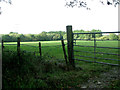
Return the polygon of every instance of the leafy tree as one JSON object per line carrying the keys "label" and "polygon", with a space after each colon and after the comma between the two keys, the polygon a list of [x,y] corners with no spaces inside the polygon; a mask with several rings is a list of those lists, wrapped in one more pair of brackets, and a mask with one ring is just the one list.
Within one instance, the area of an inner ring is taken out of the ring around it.
{"label": "leafy tree", "polygon": [[[93,37],[90,37],[93,35],[89,34],[85,34],[85,38],[83,38],[89,40]],[[90,33],[90,31],[86,31],[86,33]]]}
{"label": "leafy tree", "polygon": [[109,40],[109,36],[107,35],[105,35],[101,37],[98,39],[105,40]]}
{"label": "leafy tree", "polygon": [[41,34],[40,32],[41,40],[47,40],[48,39],[47,34],[47,32],[43,31]]}
{"label": "leafy tree", "polygon": [[109,40],[118,40],[118,36],[116,34],[112,33],[109,35]]}
{"label": "leafy tree", "polygon": [[18,32],[11,32],[8,34],[18,34]]}
{"label": "leafy tree", "polygon": [[17,41],[16,35],[17,36],[16,34],[9,34],[9,35],[11,39],[11,41]]}
{"label": "leafy tree", "polygon": [[[101,34],[95,34],[96,38],[98,38],[102,36],[102,32]],[[101,32],[101,30],[97,30],[93,29],[93,30],[90,31],[92,32]]]}
{"label": "leafy tree", "polygon": [[[85,34],[80,34],[78,35],[78,34],[73,36],[75,36],[75,39],[84,39],[85,38]],[[85,31],[83,30],[75,30],[74,33],[85,33]]]}
{"label": "leafy tree", "polygon": [[53,40],[60,40],[60,34],[56,34],[53,36]]}
{"label": "leafy tree", "polygon": [[118,40],[120,40],[120,32],[118,35]]}
{"label": "leafy tree", "polygon": [[19,36],[21,40],[22,41],[26,41],[26,38],[24,34],[19,34]]}
{"label": "leafy tree", "polygon": [[35,34],[34,36],[36,41],[40,41],[41,39],[41,35],[39,34]]}
{"label": "leafy tree", "polygon": [[67,34],[64,34],[63,37],[63,39],[67,39]]}
{"label": "leafy tree", "polygon": [[2,39],[7,42],[10,42],[11,40],[11,36],[10,38],[9,34],[5,34],[7,35],[2,35]]}
{"label": "leafy tree", "polygon": [[54,33],[47,33],[48,40],[53,40]]}

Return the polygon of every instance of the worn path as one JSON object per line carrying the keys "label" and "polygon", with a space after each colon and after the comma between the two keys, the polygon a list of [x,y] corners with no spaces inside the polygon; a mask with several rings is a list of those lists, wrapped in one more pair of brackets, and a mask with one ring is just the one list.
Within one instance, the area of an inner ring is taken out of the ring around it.
{"label": "worn path", "polygon": [[120,68],[116,67],[113,67],[109,72],[101,73],[99,77],[90,78],[88,81],[89,82],[86,82],[83,86],[82,84],[81,88],[103,88],[109,85],[110,85],[111,81],[118,80],[120,80]]}

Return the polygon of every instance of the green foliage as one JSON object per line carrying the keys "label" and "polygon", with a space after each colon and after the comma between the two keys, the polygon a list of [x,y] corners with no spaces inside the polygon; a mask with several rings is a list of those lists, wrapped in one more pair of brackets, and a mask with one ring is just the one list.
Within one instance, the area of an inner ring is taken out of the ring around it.
{"label": "green foliage", "polygon": [[56,31],[52,32],[54,31],[47,32],[43,31],[42,33],[38,34],[19,34],[15,32],[11,32],[8,34],[3,35],[2,39],[6,42],[16,42],[18,37],[22,38],[21,39],[21,41],[45,41],[56,40],[60,40],[64,38],[62,37],[66,34],[65,33],[64,31]]}
{"label": "green foliage", "polygon": [[115,34],[113,33],[109,35],[109,40],[118,40],[118,36]]}
{"label": "green foliage", "polygon": [[99,38],[101,40],[109,40],[109,36],[107,35],[105,35]]}
{"label": "green foliage", "polygon": [[[77,35],[75,34],[74,37],[76,39],[82,39],[93,40],[92,35],[93,34],[81,34]],[[96,30],[94,29],[90,31],[79,30],[75,30],[74,33],[86,33],[95,32],[101,32],[101,30]],[[102,34],[96,34],[96,38],[98,38],[102,36]]]}
{"label": "green foliage", "polygon": [[[115,80],[111,82],[110,85],[109,85],[105,88],[108,88],[118,90],[120,89],[120,80]],[[119,77],[118,76],[118,78],[119,78]]]}
{"label": "green foliage", "polygon": [[2,63],[3,67],[3,88],[37,88],[46,87],[46,88],[48,87],[45,81],[43,80],[42,79],[45,73],[50,73],[56,71],[56,69],[58,70],[60,69],[55,68],[55,64],[45,60],[45,59],[42,58],[44,57],[34,56],[34,55],[29,53],[21,52],[20,57],[21,55],[20,60],[18,56],[17,57],[17,52],[13,51],[15,52],[3,52],[3,65]]}
{"label": "green foliage", "polygon": [[18,34],[18,32],[11,32],[8,34]]}
{"label": "green foliage", "polygon": [[[90,32],[101,32],[101,30],[96,30],[94,29]],[[102,36],[102,34],[96,34],[96,38],[98,38]]]}
{"label": "green foliage", "polygon": [[[14,42],[12,41],[16,42],[18,37],[20,37],[22,42],[23,40],[24,42],[27,41],[49,41],[56,40],[67,39],[67,37],[66,32],[62,31],[53,31],[47,32],[43,31],[42,33],[36,34],[19,34],[16,32],[11,32],[8,34],[2,35],[2,39],[6,42]],[[96,39],[101,40],[120,40],[120,35],[112,34],[111,34],[108,36],[107,36],[100,34],[95,34]],[[93,40],[94,36],[93,38],[92,34],[75,34],[74,37],[74,39],[80,39]],[[97,32],[101,32],[101,30],[96,30],[94,29],[90,31],[80,30],[74,30],[73,33],[86,33]]]}

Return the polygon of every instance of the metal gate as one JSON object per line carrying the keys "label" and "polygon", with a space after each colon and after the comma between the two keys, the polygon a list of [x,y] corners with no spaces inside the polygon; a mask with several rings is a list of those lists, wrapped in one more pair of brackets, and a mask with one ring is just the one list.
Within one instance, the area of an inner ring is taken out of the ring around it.
{"label": "metal gate", "polygon": [[[96,38],[96,34],[103,34],[118,33],[116,34],[120,33],[120,32],[98,32],[82,33],[73,33],[72,30],[72,26],[68,26],[66,27],[67,31],[67,38],[68,44],[67,42],[68,46],[68,58],[70,63],[74,66],[75,66],[74,60],[81,61],[90,62],[102,64],[117,66],[119,65],[120,59],[119,60],[120,55],[119,51],[120,49],[119,44],[117,47],[111,46],[113,47],[106,46],[105,47],[104,42],[108,44],[109,46],[109,44],[111,41],[107,41],[97,40]],[[84,35],[83,34],[87,35],[88,34],[92,36],[93,40],[87,39],[74,39],[74,35],[82,35],[80,34]],[[80,45],[78,44],[83,43],[83,41],[87,43],[88,42],[92,43],[92,45]],[[101,43],[99,42],[103,43],[104,46],[100,46],[96,44],[99,43]],[[118,41],[114,41],[114,42],[118,42],[119,43]],[[106,56],[108,57],[103,57]],[[110,42],[108,43],[106,42]],[[89,50],[90,49],[92,50]]]}

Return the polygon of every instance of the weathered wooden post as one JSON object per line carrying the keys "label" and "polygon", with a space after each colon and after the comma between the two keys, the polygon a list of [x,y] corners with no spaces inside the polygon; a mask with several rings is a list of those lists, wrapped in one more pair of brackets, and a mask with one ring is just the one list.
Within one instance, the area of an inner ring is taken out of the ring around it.
{"label": "weathered wooden post", "polygon": [[66,65],[68,65],[66,52],[65,47],[64,40],[61,40],[62,44],[63,52],[64,52],[64,56],[66,63]]}
{"label": "weathered wooden post", "polygon": [[19,59],[20,57],[20,38],[18,38],[17,43],[17,52]]}
{"label": "weathered wooden post", "polygon": [[96,39],[95,32],[92,37],[94,38],[94,63],[96,59]]}
{"label": "weathered wooden post", "polygon": [[4,45],[4,41],[2,39],[2,51],[3,53]]}
{"label": "weathered wooden post", "polygon": [[70,25],[68,26],[66,26],[66,31],[67,29],[66,33],[67,31],[67,41],[68,55],[69,62],[74,68],[75,66],[74,60],[73,49],[73,37],[72,26]]}
{"label": "weathered wooden post", "polygon": [[40,57],[42,55],[41,50],[41,43],[39,41],[39,49]]}

